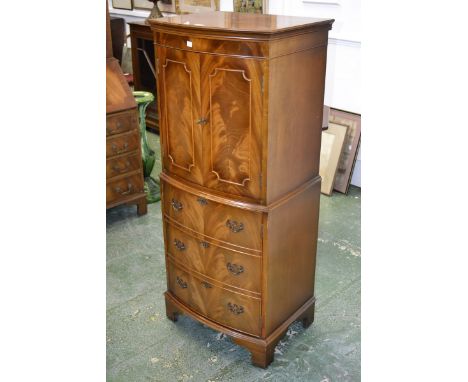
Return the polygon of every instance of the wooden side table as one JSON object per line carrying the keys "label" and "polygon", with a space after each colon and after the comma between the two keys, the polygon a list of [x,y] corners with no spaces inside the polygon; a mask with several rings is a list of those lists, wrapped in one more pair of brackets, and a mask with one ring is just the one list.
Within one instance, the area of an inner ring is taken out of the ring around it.
{"label": "wooden side table", "polygon": [[138,21],[134,22],[129,22],[131,43],[134,91],[144,91],[149,92],[155,95],[155,100],[149,104],[146,113],[146,125],[148,130],[159,135],[159,120],[157,104],[157,92],[155,66],[155,55],[153,41],[153,36],[150,27],[143,21]]}

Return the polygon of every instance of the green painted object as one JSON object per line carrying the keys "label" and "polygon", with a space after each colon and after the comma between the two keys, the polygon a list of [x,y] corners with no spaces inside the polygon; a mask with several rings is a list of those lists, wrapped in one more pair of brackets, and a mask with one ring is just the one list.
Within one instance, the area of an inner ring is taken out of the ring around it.
{"label": "green painted object", "polygon": [[149,147],[146,130],[146,110],[148,106],[154,99],[153,93],[142,91],[134,91],[133,94],[139,109],[139,121],[141,140],[142,159],[145,182],[144,188],[147,196],[147,203],[153,203],[160,200],[160,188],[158,182],[150,176],[156,160],[155,152]]}

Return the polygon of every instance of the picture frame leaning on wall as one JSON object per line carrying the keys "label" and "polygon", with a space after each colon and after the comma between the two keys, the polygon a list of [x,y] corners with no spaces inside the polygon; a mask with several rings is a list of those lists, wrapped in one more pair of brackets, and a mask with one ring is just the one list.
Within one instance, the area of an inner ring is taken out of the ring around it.
{"label": "picture frame leaning on wall", "polygon": [[[162,0],[158,1],[158,6],[161,12],[170,13],[175,13],[176,11],[176,0]],[[134,8],[145,9],[152,9],[154,5],[153,2],[152,2],[145,0],[133,0]]]}
{"label": "picture frame leaning on wall", "polygon": [[112,7],[116,9],[131,10],[133,10],[133,4],[132,0],[112,0]]}
{"label": "picture frame leaning on wall", "polygon": [[319,174],[322,178],[321,189],[321,193],[330,196],[332,193],[336,174],[347,132],[347,126],[330,122],[327,130],[322,130],[322,138],[320,156],[320,161]]}
{"label": "picture frame leaning on wall", "polygon": [[347,132],[343,149],[338,166],[334,185],[334,189],[339,192],[346,194],[348,193],[350,184],[352,177],[355,164],[360,145],[361,135],[361,117],[360,115],[336,109],[331,109],[330,113],[329,122],[347,126]]}

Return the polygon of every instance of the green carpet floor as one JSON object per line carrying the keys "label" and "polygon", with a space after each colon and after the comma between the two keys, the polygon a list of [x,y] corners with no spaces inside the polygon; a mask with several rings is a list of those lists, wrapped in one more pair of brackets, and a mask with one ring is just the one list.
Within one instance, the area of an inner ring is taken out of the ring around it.
{"label": "green carpet floor", "polygon": [[[275,351],[275,360],[266,371],[250,365],[250,355],[247,350],[232,343],[230,339],[184,316],[174,323],[166,319],[163,293],[166,289],[161,210],[160,202],[148,206],[148,214],[137,218],[135,206],[121,206],[107,211],[107,381],[137,382],[144,381],[238,381],[242,382],[259,381],[310,381],[315,382],[360,381],[360,189],[352,186],[347,196],[337,193],[331,197],[321,196],[319,236],[316,281],[316,310],[315,321],[309,329],[304,330],[300,323],[294,323]],[[157,136],[150,135],[150,143],[153,148],[158,148]],[[161,165],[158,161],[154,173],[159,173]]]}

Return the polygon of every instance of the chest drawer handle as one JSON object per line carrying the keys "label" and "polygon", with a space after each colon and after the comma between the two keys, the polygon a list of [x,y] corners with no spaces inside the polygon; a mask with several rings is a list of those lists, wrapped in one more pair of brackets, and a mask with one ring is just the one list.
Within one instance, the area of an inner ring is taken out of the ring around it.
{"label": "chest drawer handle", "polygon": [[112,145],[112,149],[113,153],[118,154],[122,153],[128,150],[129,145],[128,142],[125,142],[122,148],[119,149],[117,145],[113,144]]}
{"label": "chest drawer handle", "polygon": [[208,204],[208,202],[205,198],[201,197],[198,197],[197,201],[201,204],[200,205],[204,206]]}
{"label": "chest drawer handle", "polygon": [[133,185],[130,183],[128,183],[127,186],[127,191],[123,191],[120,187],[117,187],[114,189],[116,193],[120,194],[121,195],[128,195],[132,193],[133,191]]}
{"label": "chest drawer handle", "polygon": [[196,123],[203,126],[204,125],[208,123],[208,120],[205,118],[201,118],[197,120]]}
{"label": "chest drawer handle", "polygon": [[202,281],[201,284],[204,288],[209,289],[213,288],[212,287],[208,282],[204,281]]}
{"label": "chest drawer handle", "polygon": [[177,248],[180,251],[184,251],[186,248],[184,243],[177,239],[174,239],[174,244]]}
{"label": "chest drawer handle", "polygon": [[127,160],[124,166],[121,168],[116,164],[113,165],[112,168],[114,172],[118,173],[127,171],[130,167],[130,162]]}
{"label": "chest drawer handle", "polygon": [[244,229],[244,225],[243,223],[239,223],[235,221],[231,221],[229,218],[226,223],[226,225],[232,232],[237,233],[243,230]]}
{"label": "chest drawer handle", "polygon": [[200,244],[203,248],[207,248],[211,245],[208,243],[209,242],[204,241],[200,242]]}
{"label": "chest drawer handle", "polygon": [[179,201],[173,198],[172,197],[171,204],[172,206],[175,211],[180,211],[183,207],[182,203]]}
{"label": "chest drawer handle", "polygon": [[187,282],[186,282],[181,278],[178,276],[176,278],[178,284],[182,289],[186,289],[188,287]]}
{"label": "chest drawer handle", "polygon": [[245,311],[244,310],[243,306],[237,305],[238,304],[233,304],[229,302],[227,305],[229,310],[234,314],[237,315],[241,314]]}
{"label": "chest drawer handle", "polygon": [[244,272],[244,268],[242,265],[232,264],[228,262],[226,265],[228,271],[235,275],[239,275]]}

